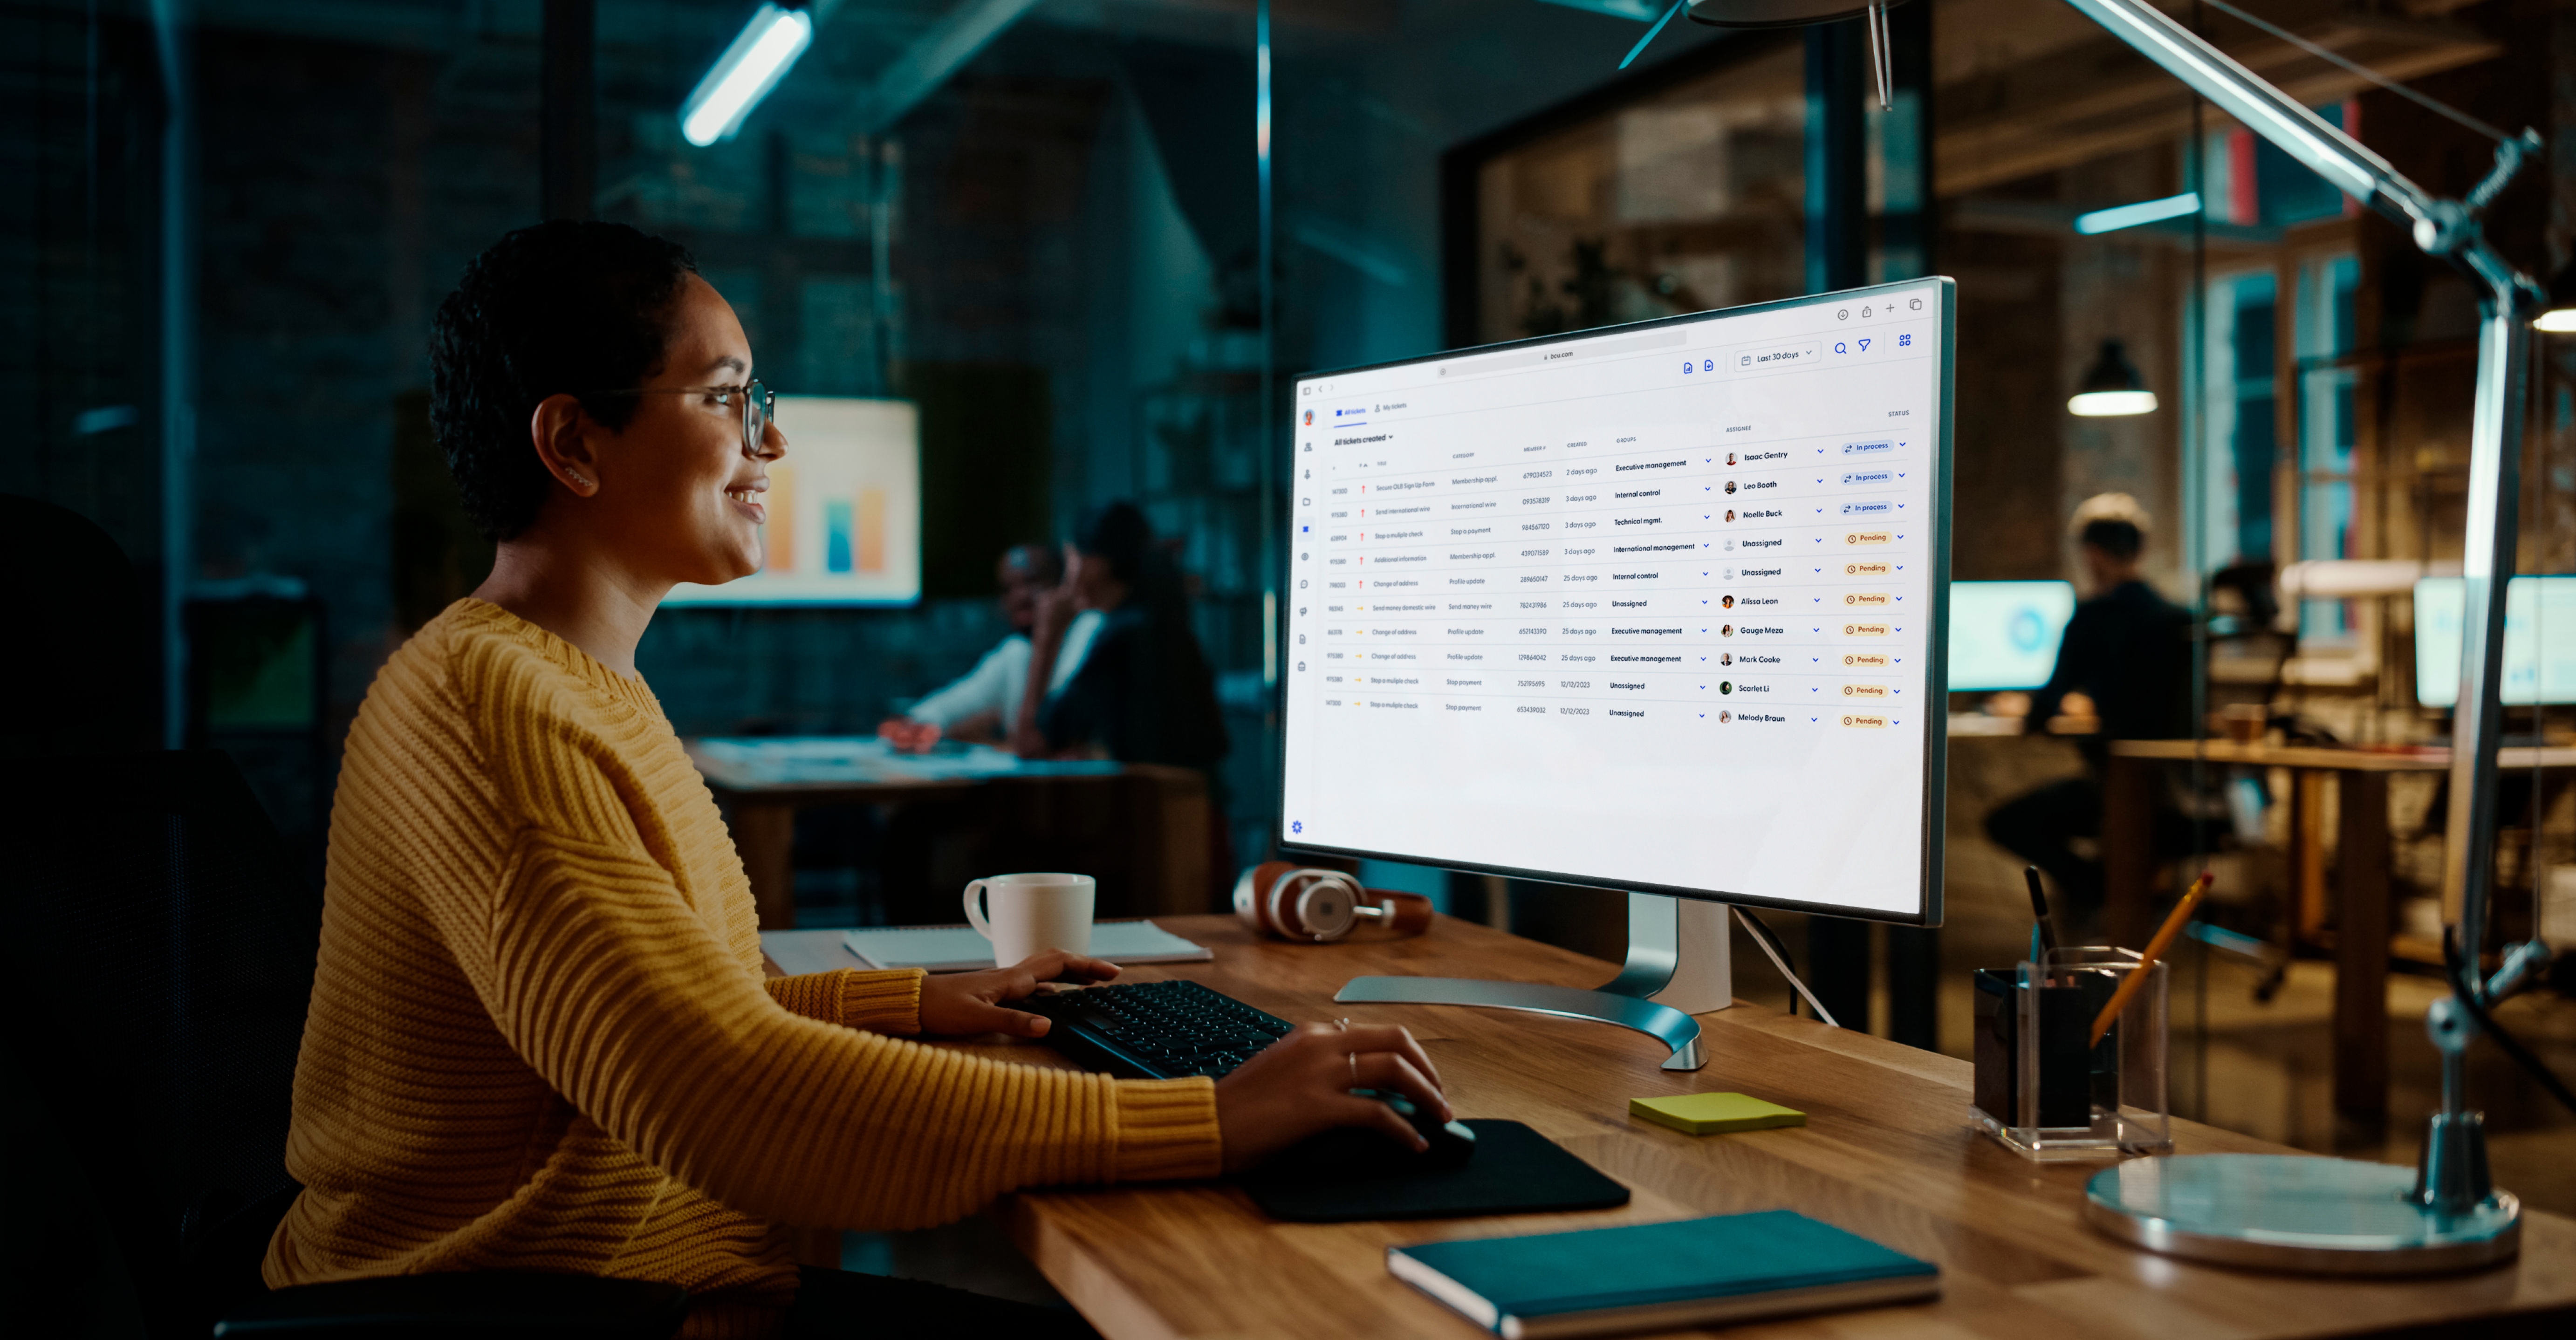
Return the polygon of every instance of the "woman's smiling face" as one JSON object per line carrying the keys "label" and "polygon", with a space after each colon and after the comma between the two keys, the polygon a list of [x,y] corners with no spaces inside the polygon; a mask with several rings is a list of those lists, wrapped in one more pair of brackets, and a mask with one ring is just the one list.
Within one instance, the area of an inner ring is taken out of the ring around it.
{"label": "woman's smiling face", "polygon": [[606,440],[596,462],[600,487],[592,500],[617,547],[638,570],[676,582],[716,585],[758,572],[763,562],[761,526],[766,522],[767,463],[785,456],[787,441],[774,422],[765,425],[756,451],[746,450],[743,434],[744,401],[753,368],[749,343],[730,305],[704,279],[689,274],[673,299],[663,360],[639,387],[636,411],[626,427]]}

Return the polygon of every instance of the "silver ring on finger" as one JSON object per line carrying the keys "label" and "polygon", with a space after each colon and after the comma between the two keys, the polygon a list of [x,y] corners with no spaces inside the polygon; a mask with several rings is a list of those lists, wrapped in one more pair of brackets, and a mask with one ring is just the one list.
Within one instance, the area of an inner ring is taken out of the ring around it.
{"label": "silver ring on finger", "polygon": [[1354,1088],[1359,1087],[1361,1083],[1357,1063],[1357,1056],[1355,1051],[1346,1054],[1351,1074],[1351,1081]]}
{"label": "silver ring on finger", "polygon": [[1348,1033],[1350,1026],[1350,1021],[1346,1016],[1335,1020],[1337,1026],[1342,1032]]}

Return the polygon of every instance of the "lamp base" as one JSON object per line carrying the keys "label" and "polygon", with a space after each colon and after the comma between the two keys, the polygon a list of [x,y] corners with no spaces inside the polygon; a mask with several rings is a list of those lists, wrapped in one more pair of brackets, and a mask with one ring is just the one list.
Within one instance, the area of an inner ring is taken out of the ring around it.
{"label": "lamp base", "polygon": [[2416,1202],[2414,1169],[2340,1159],[2279,1155],[2203,1155],[2134,1160],[2098,1173],[2087,1185],[2085,1216],[2094,1227],[2113,1237],[2165,1255],[2240,1267],[2330,1275],[2397,1275],[2469,1270],[2508,1260],[2518,1253],[2521,1211],[2517,1198],[2500,1190],[2461,1213],[2445,1214]]}

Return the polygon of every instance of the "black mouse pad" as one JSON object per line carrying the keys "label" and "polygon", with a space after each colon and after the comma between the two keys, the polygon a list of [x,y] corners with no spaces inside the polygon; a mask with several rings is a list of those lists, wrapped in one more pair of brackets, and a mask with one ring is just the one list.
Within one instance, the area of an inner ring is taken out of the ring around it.
{"label": "black mouse pad", "polygon": [[1295,1222],[1336,1222],[1445,1218],[1610,1208],[1628,1203],[1630,1191],[1519,1121],[1481,1119],[1464,1121],[1477,1137],[1476,1152],[1465,1166],[1453,1170],[1340,1176],[1312,1167],[1255,1171],[1238,1183],[1265,1212],[1277,1219]]}

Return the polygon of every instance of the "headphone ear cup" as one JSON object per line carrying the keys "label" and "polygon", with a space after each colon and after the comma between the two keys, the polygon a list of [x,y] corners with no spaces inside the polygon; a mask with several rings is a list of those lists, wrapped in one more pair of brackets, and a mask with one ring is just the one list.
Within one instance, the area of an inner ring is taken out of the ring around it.
{"label": "headphone ear cup", "polygon": [[1295,900],[1295,912],[1300,937],[1320,942],[1337,939],[1348,932],[1357,919],[1350,884],[1345,879],[1328,877],[1311,880]]}
{"label": "headphone ear cup", "polygon": [[1271,922],[1268,912],[1269,893],[1280,878],[1297,868],[1283,861],[1270,861],[1245,869],[1234,888],[1233,905],[1238,918],[1256,933],[1286,934]]}

